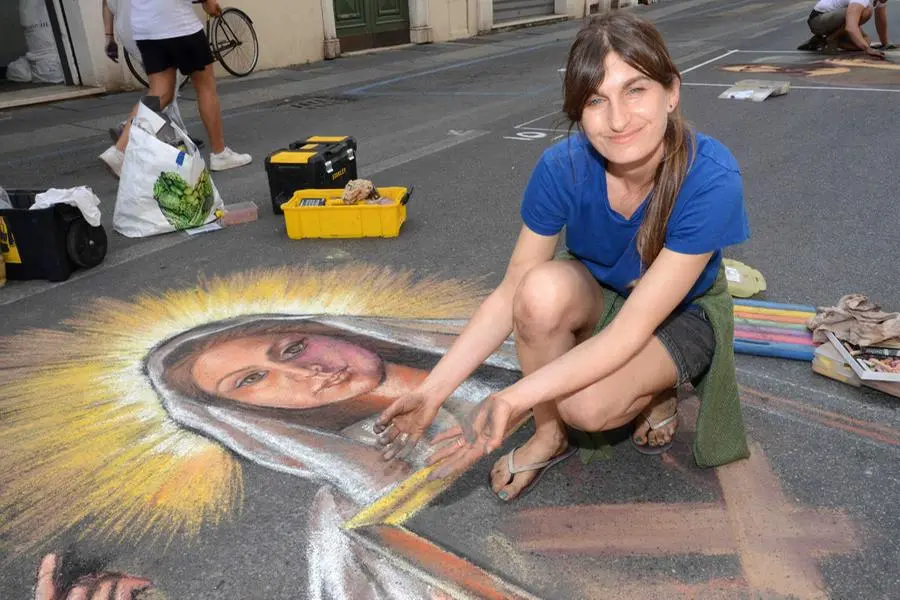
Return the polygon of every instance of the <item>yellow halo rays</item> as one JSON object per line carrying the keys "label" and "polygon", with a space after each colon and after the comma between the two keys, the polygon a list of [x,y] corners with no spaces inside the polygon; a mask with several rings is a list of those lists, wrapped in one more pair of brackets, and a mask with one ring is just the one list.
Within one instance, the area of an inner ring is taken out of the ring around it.
{"label": "yellow halo rays", "polygon": [[140,296],[132,301],[105,299],[93,302],[59,330],[34,329],[0,340],[0,540],[12,556],[30,552],[77,525],[87,535],[123,540],[149,536],[167,541],[177,535],[193,536],[205,525],[214,525],[239,508],[243,493],[240,465],[227,450],[172,423],[142,370],[147,351],[167,338],[208,323],[253,314],[320,314],[409,318],[462,318],[470,315],[484,294],[478,282],[415,277],[415,273],[365,265],[349,265],[326,271],[308,267],[254,271],[205,281],[192,288]]}

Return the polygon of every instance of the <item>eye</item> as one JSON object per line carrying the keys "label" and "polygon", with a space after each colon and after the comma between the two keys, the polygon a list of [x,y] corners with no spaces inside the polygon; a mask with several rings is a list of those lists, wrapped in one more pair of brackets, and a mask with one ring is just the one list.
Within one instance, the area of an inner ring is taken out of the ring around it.
{"label": "eye", "polygon": [[258,371],[249,374],[243,378],[236,384],[235,388],[241,388],[246,386],[250,386],[260,382],[267,376],[268,372],[266,371]]}
{"label": "eye", "polygon": [[287,346],[283,349],[281,354],[282,358],[288,360],[300,354],[305,351],[306,347],[306,339],[304,338]]}
{"label": "eye", "polygon": [[597,106],[604,102],[604,99],[600,97],[593,97],[588,100],[587,105],[588,106]]}
{"label": "eye", "polygon": [[638,95],[644,92],[646,88],[637,86],[628,90],[628,94],[631,95]]}

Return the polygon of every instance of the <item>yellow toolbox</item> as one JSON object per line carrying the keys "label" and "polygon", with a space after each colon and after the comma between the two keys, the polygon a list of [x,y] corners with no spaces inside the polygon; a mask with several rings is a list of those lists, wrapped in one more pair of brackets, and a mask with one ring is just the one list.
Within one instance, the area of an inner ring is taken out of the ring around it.
{"label": "yellow toolbox", "polygon": [[407,214],[407,207],[413,188],[399,187],[377,187],[378,195],[393,201],[389,204],[366,204],[346,205],[342,203],[343,189],[308,189],[296,191],[288,202],[281,205],[284,215],[287,234],[290,239],[324,238],[397,237]]}

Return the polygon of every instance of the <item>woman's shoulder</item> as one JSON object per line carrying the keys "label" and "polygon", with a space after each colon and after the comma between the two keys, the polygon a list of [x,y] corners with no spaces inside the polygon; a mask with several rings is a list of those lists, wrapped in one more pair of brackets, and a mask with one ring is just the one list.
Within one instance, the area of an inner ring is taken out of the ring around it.
{"label": "woman's shoulder", "polygon": [[703,133],[697,132],[695,136],[696,151],[689,175],[693,174],[705,177],[717,174],[735,174],[740,175],[741,169],[738,161],[729,148],[719,140]]}
{"label": "woman's shoulder", "polygon": [[580,132],[573,132],[544,150],[539,161],[542,165],[560,173],[560,167],[566,167],[565,173],[574,172],[583,177],[589,169],[603,169],[603,162],[584,135]]}

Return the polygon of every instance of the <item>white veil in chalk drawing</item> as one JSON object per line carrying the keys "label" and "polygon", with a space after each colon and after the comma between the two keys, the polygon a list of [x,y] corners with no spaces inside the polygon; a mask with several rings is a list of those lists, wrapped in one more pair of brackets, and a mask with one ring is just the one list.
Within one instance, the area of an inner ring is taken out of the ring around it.
{"label": "white veil in chalk drawing", "polygon": [[[384,463],[374,443],[374,436],[367,438],[360,431],[370,432],[375,415],[344,414],[339,406],[300,410],[260,408],[195,393],[173,383],[166,375],[174,357],[187,348],[215,335],[264,328],[293,328],[316,327],[318,331],[370,347],[384,360],[430,370],[453,341],[455,334],[441,332],[439,322],[362,318],[262,315],[240,318],[199,327],[163,342],[149,353],[146,363],[147,374],[170,418],[180,425],[218,442],[237,454],[262,466],[332,486],[358,506],[371,502],[412,471],[423,466],[425,454],[413,455],[406,465]],[[456,412],[515,381],[516,364],[512,346],[507,343],[460,388],[448,404],[456,403]],[[349,437],[345,431],[355,425],[358,433]],[[405,473],[398,473],[397,468],[405,468]],[[445,422],[441,428],[453,423]]]}

